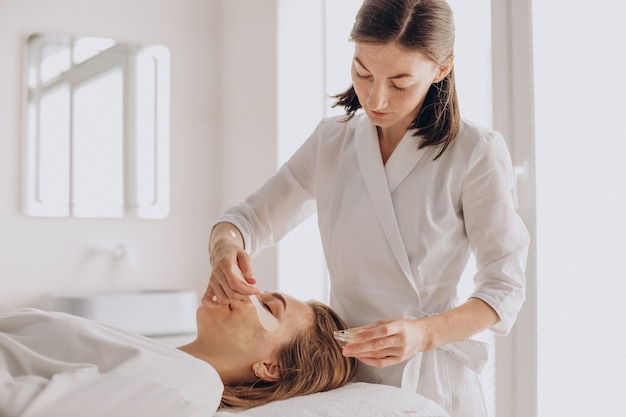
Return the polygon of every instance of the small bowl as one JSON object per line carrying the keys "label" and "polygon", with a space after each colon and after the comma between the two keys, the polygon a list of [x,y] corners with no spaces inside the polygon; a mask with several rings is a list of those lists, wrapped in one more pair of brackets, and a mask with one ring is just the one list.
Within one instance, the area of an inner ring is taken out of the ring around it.
{"label": "small bowl", "polygon": [[350,343],[355,342],[355,340],[357,333],[356,331],[350,329],[346,329],[344,330],[340,330],[334,331],[333,335],[336,341],[342,346],[344,346]]}

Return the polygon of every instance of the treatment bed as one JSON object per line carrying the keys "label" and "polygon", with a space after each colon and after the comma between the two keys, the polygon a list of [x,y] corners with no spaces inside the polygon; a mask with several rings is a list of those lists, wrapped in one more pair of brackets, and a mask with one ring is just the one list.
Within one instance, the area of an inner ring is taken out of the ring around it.
{"label": "treatment bed", "polygon": [[432,401],[420,395],[393,386],[363,383],[351,383],[343,387],[330,391],[303,396],[275,402],[243,411],[228,409],[218,411],[214,417],[448,417],[447,413],[438,405]]}
{"label": "treatment bed", "polygon": [[0,417],[335,417],[447,417],[446,412],[433,402],[412,392],[389,386],[363,383],[351,383],[335,390],[287,399],[245,410],[233,408],[217,409],[222,394],[223,384],[216,370],[210,365],[179,350],[135,333],[63,313],[50,313],[35,309],[24,309],[0,314]]}

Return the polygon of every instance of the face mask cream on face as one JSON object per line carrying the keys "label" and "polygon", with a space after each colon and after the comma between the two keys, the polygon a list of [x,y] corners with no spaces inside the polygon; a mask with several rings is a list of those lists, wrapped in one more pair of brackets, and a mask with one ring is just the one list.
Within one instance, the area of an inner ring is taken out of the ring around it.
{"label": "face mask cream on face", "polygon": [[255,307],[260,321],[262,326],[268,331],[272,332],[278,329],[279,324],[277,319],[266,309],[261,305],[258,299],[255,295],[250,295],[249,297]]}
{"label": "face mask cream on face", "polygon": [[[277,330],[279,324],[277,319],[266,309],[262,306],[258,299],[255,295],[250,295],[249,298],[255,307],[260,321],[262,326],[268,331],[272,332]],[[245,280],[241,271],[238,266],[239,265],[234,264],[231,268],[232,271],[239,276],[240,279],[245,282]]]}

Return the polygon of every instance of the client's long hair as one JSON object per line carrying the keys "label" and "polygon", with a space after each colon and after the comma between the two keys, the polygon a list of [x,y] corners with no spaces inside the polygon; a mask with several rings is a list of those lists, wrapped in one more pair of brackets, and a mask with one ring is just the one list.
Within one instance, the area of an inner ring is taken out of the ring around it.
{"label": "client's long hair", "polygon": [[351,381],[357,371],[357,362],[355,358],[347,358],[342,355],[342,347],[334,340],[333,331],[347,328],[345,323],[331,308],[324,304],[316,301],[307,301],[314,313],[314,324],[299,331],[291,342],[279,349],[277,353],[280,375],[279,379],[274,382],[269,382],[259,379],[241,383],[229,383],[225,385],[221,403],[221,407],[228,406],[250,408],[274,401],[287,399],[293,397],[329,390],[340,387]]}

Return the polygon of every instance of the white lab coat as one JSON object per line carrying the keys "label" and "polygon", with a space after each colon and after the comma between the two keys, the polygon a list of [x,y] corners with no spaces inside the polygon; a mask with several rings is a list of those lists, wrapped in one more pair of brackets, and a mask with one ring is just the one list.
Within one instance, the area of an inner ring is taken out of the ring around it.
{"label": "white lab coat", "polygon": [[[441,157],[434,161],[438,148],[418,149],[413,130],[407,133],[386,163],[382,162],[376,129],[363,113],[346,122],[337,117],[322,120],[314,132],[278,172],[244,202],[228,210],[217,220],[232,222],[243,232],[246,250],[253,256],[266,246],[276,243],[294,227],[317,210],[319,228],[331,281],[331,305],[352,327],[391,317],[419,318],[449,310],[465,300],[457,301],[457,285],[472,251],[476,259],[475,289],[472,295],[485,301],[498,313],[501,321],[490,330],[502,335],[509,333],[525,297],[525,268],[529,239],[528,232],[515,211],[512,196],[513,172],[508,150],[501,134],[463,121],[458,135]],[[362,380],[400,386],[434,399],[455,417],[465,415],[476,417],[485,414],[477,376],[487,360],[487,347],[479,342],[467,340],[454,343],[417,356],[407,362],[382,369],[361,365],[358,377]]]}

